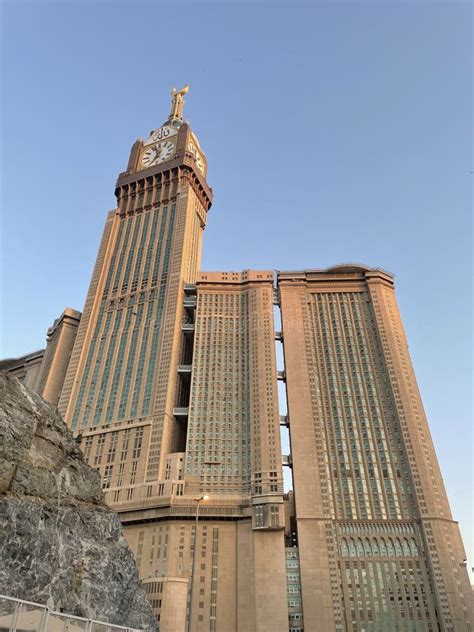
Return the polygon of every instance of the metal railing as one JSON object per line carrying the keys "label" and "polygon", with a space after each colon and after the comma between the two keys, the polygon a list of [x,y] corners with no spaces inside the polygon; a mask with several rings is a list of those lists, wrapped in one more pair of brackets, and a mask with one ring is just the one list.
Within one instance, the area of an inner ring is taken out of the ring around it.
{"label": "metal railing", "polygon": [[26,631],[51,632],[113,632],[121,630],[125,632],[144,632],[140,630],[84,618],[64,613],[54,612],[44,605],[10,597],[0,594],[0,632],[22,632]]}

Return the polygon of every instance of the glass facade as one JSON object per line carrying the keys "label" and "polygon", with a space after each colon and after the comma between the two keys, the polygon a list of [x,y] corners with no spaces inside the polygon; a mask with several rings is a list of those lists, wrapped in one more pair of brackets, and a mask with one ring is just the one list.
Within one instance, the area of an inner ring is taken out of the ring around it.
{"label": "glass facade", "polygon": [[[124,216],[120,218],[115,245],[108,270],[94,331],[92,336],[72,418],[72,429],[108,424],[117,419],[134,418],[137,414],[148,415],[151,409],[151,399],[169,272],[170,254],[173,237],[176,208],[176,204],[172,203],[149,210],[144,215]],[[134,389],[130,394],[131,383]],[[133,281],[130,288],[130,277]]]}

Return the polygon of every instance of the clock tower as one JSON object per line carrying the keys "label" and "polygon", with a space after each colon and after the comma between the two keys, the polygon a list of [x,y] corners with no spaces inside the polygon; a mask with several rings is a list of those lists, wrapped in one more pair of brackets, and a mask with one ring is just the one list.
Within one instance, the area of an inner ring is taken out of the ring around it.
{"label": "clock tower", "polygon": [[[80,435],[86,456],[94,454],[93,464],[101,471],[105,486],[116,490],[110,501],[113,507],[140,494],[137,487],[165,477],[166,455],[185,450],[185,424],[172,413],[175,408],[186,405],[187,388],[177,373],[187,351],[181,328],[186,315],[182,299],[184,285],[194,282],[200,264],[202,237],[213,194],[206,180],[207,161],[197,137],[183,118],[184,95],[189,91],[186,85],[182,90],[172,90],[172,111],[162,126],[151,131],[147,140],[138,139],[132,147],[127,170],[119,175],[115,190],[117,208],[109,212],[74,349],[59,406],[62,413],[74,432]],[[102,453],[114,453],[114,448],[121,449],[125,457],[117,468],[114,458],[102,458]]]}
{"label": "clock tower", "polygon": [[172,109],[165,123],[132,145],[127,169],[118,176],[115,191],[117,206],[108,215],[59,405],[62,414],[80,442],[86,460],[101,473],[106,502],[117,511],[134,554],[141,580],[160,623],[160,632],[183,632],[187,629],[216,632],[285,632],[288,628],[284,545],[283,486],[280,448],[273,319],[273,273],[199,273],[202,238],[213,196],[207,181],[207,161],[198,139],[183,118],[185,88],[172,91]]}

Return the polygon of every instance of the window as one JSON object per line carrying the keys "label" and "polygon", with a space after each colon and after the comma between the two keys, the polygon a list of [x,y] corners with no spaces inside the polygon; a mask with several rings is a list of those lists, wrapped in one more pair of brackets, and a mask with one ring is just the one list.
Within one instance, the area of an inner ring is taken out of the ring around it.
{"label": "window", "polygon": [[102,486],[104,490],[110,488],[111,484],[112,475],[113,467],[112,465],[108,465],[105,469],[102,484]]}

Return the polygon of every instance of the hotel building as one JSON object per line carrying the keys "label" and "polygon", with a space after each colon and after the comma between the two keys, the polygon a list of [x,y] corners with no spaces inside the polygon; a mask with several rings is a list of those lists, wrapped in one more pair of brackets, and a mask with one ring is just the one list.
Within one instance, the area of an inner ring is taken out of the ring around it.
{"label": "hotel building", "polygon": [[[452,517],[412,367],[390,273],[358,265],[337,266],[325,270],[200,272],[202,239],[213,197],[207,181],[207,159],[196,135],[182,117],[185,89],[173,92],[172,111],[164,124],[133,144],[127,170],[119,175],[115,189],[117,207],[109,212],[85,304],[59,399],[59,409],[79,441],[87,461],[101,473],[107,503],[119,513],[145,589],[156,612],[161,632],[299,632],[472,631],[472,596],[459,529]],[[294,493],[283,494],[283,464],[291,467]],[[292,454],[282,457],[280,427],[288,431]],[[278,379],[284,383],[287,410],[278,398]],[[277,367],[276,345],[283,344],[284,366]],[[275,316],[281,317],[281,329],[275,330]]]}

